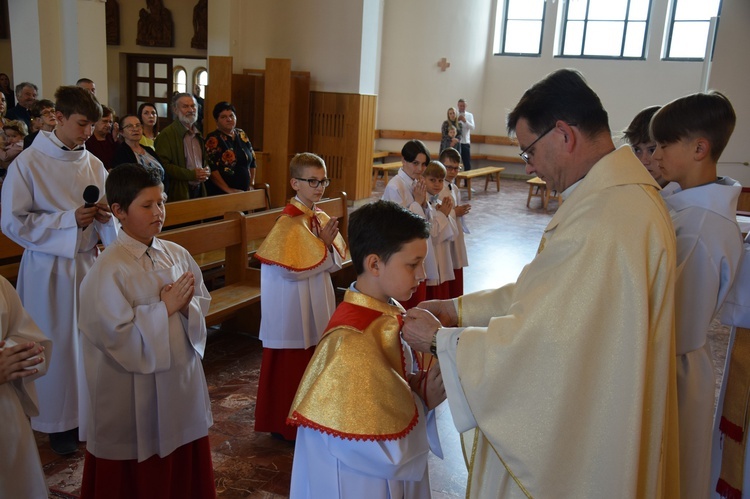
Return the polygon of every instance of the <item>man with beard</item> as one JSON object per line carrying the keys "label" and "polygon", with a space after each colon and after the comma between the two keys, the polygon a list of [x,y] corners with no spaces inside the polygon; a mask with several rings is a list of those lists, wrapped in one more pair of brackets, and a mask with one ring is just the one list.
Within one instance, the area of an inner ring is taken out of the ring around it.
{"label": "man with beard", "polygon": [[155,141],[155,149],[160,158],[169,179],[168,201],[176,201],[197,198],[206,196],[205,182],[210,174],[210,168],[206,166],[206,153],[203,139],[195,125],[197,118],[197,104],[193,96],[188,93],[176,93],[172,99],[172,109],[175,120],[159,134]]}

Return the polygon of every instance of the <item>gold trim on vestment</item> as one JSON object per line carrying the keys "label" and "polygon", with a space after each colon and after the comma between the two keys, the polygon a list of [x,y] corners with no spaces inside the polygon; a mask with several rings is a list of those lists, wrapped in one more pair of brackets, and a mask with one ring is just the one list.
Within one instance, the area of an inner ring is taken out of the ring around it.
{"label": "gold trim on vestment", "polygon": [[[302,211],[302,215],[297,216],[281,215],[257,251],[255,256],[263,263],[280,266],[295,271],[309,270],[322,264],[328,256],[328,249],[323,241],[316,235],[316,231],[326,225],[331,218],[324,212],[319,210],[314,211],[295,199],[291,199],[289,204]],[[346,254],[346,243],[339,232],[332,244],[336,252],[343,258]],[[318,228],[313,227],[313,218],[317,219]]]}
{"label": "gold trim on vestment", "polygon": [[[360,293],[347,290],[343,302],[381,313],[363,331],[347,324],[335,325],[323,335],[302,379],[290,411],[289,422],[341,437],[361,440],[387,440],[401,438],[407,434],[417,422],[417,409],[406,377],[400,333],[401,326],[399,319],[403,309],[379,301]],[[335,323],[336,313],[331,320]]]}

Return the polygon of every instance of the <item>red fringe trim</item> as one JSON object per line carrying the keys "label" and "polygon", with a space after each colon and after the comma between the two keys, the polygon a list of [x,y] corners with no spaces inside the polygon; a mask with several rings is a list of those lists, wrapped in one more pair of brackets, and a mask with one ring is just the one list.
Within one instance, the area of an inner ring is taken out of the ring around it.
{"label": "red fringe trim", "polygon": [[742,491],[733,487],[727,482],[723,479],[720,478],[718,482],[716,487],[716,491],[721,497],[729,499],[742,499]]}
{"label": "red fringe trim", "polygon": [[733,440],[740,443],[743,441],[744,431],[742,427],[730,421],[726,417],[722,416],[720,422],[719,428],[721,432]]}
{"label": "red fringe trim", "polygon": [[287,424],[294,426],[304,426],[320,432],[344,439],[363,441],[376,441],[397,440],[402,438],[409,434],[416,425],[418,421],[418,411],[415,406],[415,414],[412,420],[406,428],[398,433],[381,435],[377,435],[355,434],[343,432],[327,427],[323,426],[308,419],[301,415],[295,410],[291,417],[287,418]]}

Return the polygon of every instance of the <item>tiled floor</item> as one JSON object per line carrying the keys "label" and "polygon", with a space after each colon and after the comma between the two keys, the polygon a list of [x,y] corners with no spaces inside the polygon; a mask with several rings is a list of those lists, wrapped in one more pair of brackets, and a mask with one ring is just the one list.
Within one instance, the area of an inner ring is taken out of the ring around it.
{"label": "tiled floor", "polygon": [[[215,423],[210,432],[218,495],[223,499],[246,498],[287,498],[294,445],[253,432],[253,418],[261,354],[261,343],[249,332],[228,333],[216,332],[209,335],[204,364]],[[531,200],[531,208],[526,207],[527,187],[524,181],[503,179],[499,195],[492,184],[486,193],[478,189],[472,196],[472,209],[468,222],[471,233],[466,238],[470,263],[465,273],[465,289],[471,291],[498,286],[514,281],[523,266],[534,257],[543,231],[557,206],[556,202],[551,201],[550,214],[541,210],[539,197]],[[442,499],[465,497],[466,471],[458,437],[452,423],[446,403],[438,408],[438,424],[445,457],[443,461],[431,455],[430,464],[433,498]],[[84,444],[77,453],[67,458],[60,458],[51,452],[46,436],[37,434],[37,438],[43,463],[54,497],[75,497],[79,487]],[[718,379],[722,368],[727,334],[727,328],[717,326],[711,331],[714,350],[723,354],[715,355]],[[373,197],[379,197],[384,186],[380,180]]]}

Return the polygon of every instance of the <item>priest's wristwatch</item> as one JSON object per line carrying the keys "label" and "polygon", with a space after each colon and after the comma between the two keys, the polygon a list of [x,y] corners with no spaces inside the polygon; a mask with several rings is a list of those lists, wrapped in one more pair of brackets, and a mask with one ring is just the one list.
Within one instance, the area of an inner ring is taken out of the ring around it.
{"label": "priest's wristwatch", "polygon": [[437,357],[437,330],[433,335],[430,347],[430,353],[436,357]]}

